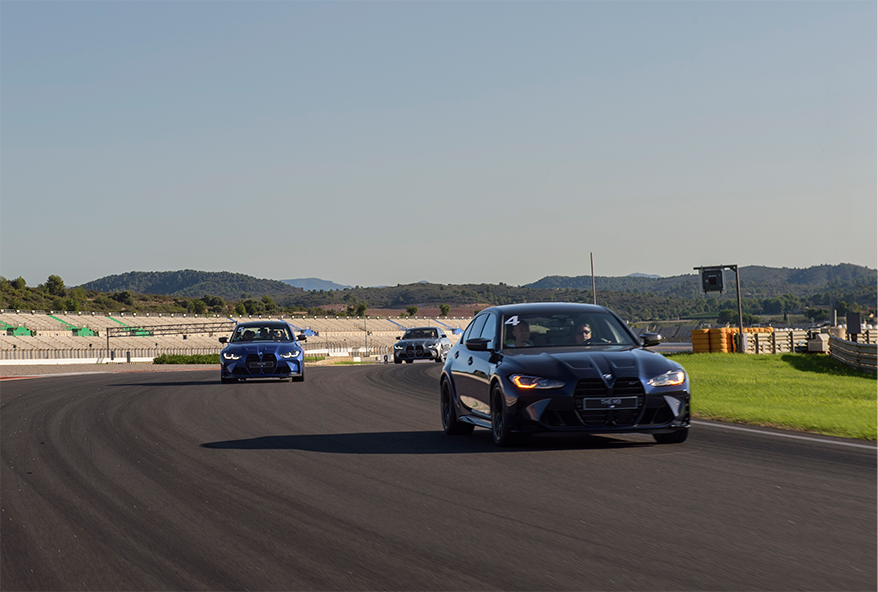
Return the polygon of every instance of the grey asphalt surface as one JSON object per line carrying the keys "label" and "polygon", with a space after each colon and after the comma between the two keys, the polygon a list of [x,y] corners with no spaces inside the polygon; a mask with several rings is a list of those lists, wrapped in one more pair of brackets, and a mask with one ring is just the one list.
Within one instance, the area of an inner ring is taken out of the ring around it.
{"label": "grey asphalt surface", "polygon": [[646,436],[594,437],[533,437],[523,449],[497,450],[484,429],[463,437],[447,437],[440,431],[436,363],[401,365],[308,368],[305,383],[268,382],[220,385],[216,369],[59,375],[0,382],[0,589],[10,590],[876,590],[876,449],[837,445],[847,440],[774,438],[772,430],[746,432],[698,424],[685,444],[659,446]]}

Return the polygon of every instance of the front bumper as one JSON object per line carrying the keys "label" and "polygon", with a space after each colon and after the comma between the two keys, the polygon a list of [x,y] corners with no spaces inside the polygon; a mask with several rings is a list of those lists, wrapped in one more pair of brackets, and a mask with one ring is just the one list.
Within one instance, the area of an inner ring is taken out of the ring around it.
{"label": "front bumper", "polygon": [[267,378],[286,378],[303,376],[303,364],[301,359],[294,358],[290,359],[276,358],[272,355],[261,356],[249,355],[238,360],[223,360],[221,366],[221,377],[226,378],[246,379]]}
{"label": "front bumper", "polygon": [[515,397],[513,402],[507,397],[513,429],[517,431],[567,431],[601,433],[641,432],[650,434],[667,432],[690,426],[690,394],[686,391],[671,391],[660,393],[629,393],[553,395],[538,391]]}
{"label": "front bumper", "polygon": [[442,355],[441,349],[434,349],[426,346],[420,345],[407,345],[401,349],[394,349],[394,356],[395,360],[431,360],[440,359]]}

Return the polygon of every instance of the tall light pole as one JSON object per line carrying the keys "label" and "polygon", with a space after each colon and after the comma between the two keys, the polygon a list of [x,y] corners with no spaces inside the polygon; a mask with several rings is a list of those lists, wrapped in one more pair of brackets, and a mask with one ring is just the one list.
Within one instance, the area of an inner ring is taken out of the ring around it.
{"label": "tall light pole", "polygon": [[592,281],[593,295],[593,304],[597,305],[596,304],[596,295],[595,280],[594,269],[593,258],[593,254],[594,253],[590,252],[591,270]]}

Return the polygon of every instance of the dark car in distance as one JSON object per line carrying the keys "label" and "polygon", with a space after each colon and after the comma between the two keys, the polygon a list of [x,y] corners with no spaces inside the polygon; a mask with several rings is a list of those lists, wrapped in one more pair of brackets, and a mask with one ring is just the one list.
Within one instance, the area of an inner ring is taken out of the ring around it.
{"label": "dark car in distance", "polygon": [[410,363],[419,359],[434,360],[438,363],[444,362],[451,347],[450,341],[441,328],[433,327],[416,327],[407,329],[405,333],[393,346],[393,362],[399,364],[403,362]]}
{"label": "dark car in distance", "polygon": [[540,432],[573,432],[601,434],[640,432],[652,435],[659,444],[685,442],[690,425],[690,392],[688,376],[681,365],[647,349],[661,342],[658,334],[636,335],[620,317],[602,306],[571,303],[530,303],[491,307],[480,312],[469,324],[458,343],[451,350],[440,376],[440,400],[442,427],[447,434],[470,434],[476,426],[490,429],[497,446],[521,444],[529,434]]}
{"label": "dark car in distance", "polygon": [[297,337],[293,327],[284,320],[267,320],[238,323],[235,327],[230,338],[220,337],[219,342],[226,344],[220,355],[221,369],[221,382],[226,383],[242,380],[272,378],[300,382],[304,380],[304,352],[300,342],[305,340],[304,336]]}

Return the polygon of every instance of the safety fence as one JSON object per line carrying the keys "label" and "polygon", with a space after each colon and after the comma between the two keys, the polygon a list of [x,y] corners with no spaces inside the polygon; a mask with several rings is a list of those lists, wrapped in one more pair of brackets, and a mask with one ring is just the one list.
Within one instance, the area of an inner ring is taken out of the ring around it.
{"label": "safety fence", "polygon": [[878,363],[875,362],[878,357],[878,344],[874,343],[863,343],[845,340],[835,336],[830,336],[829,342],[830,346],[829,351],[831,357],[847,365],[869,372],[878,372]]}
{"label": "safety fence", "polygon": [[[776,330],[772,328],[744,328],[747,341],[745,351],[749,353],[762,354],[774,354],[807,351],[808,330]],[[739,333],[738,328],[692,329],[691,334],[692,349],[693,353],[729,353],[738,351]]]}
{"label": "safety fence", "polygon": [[[201,348],[123,348],[29,349],[0,350],[0,364],[13,364],[46,363],[57,364],[70,363],[74,364],[85,363],[118,363],[151,361],[162,354],[175,355],[195,355],[218,354],[222,347]],[[311,347],[305,346],[305,356],[350,357],[377,357],[382,359],[386,355],[392,355],[392,347],[386,346],[352,347],[344,344],[324,343]]]}

